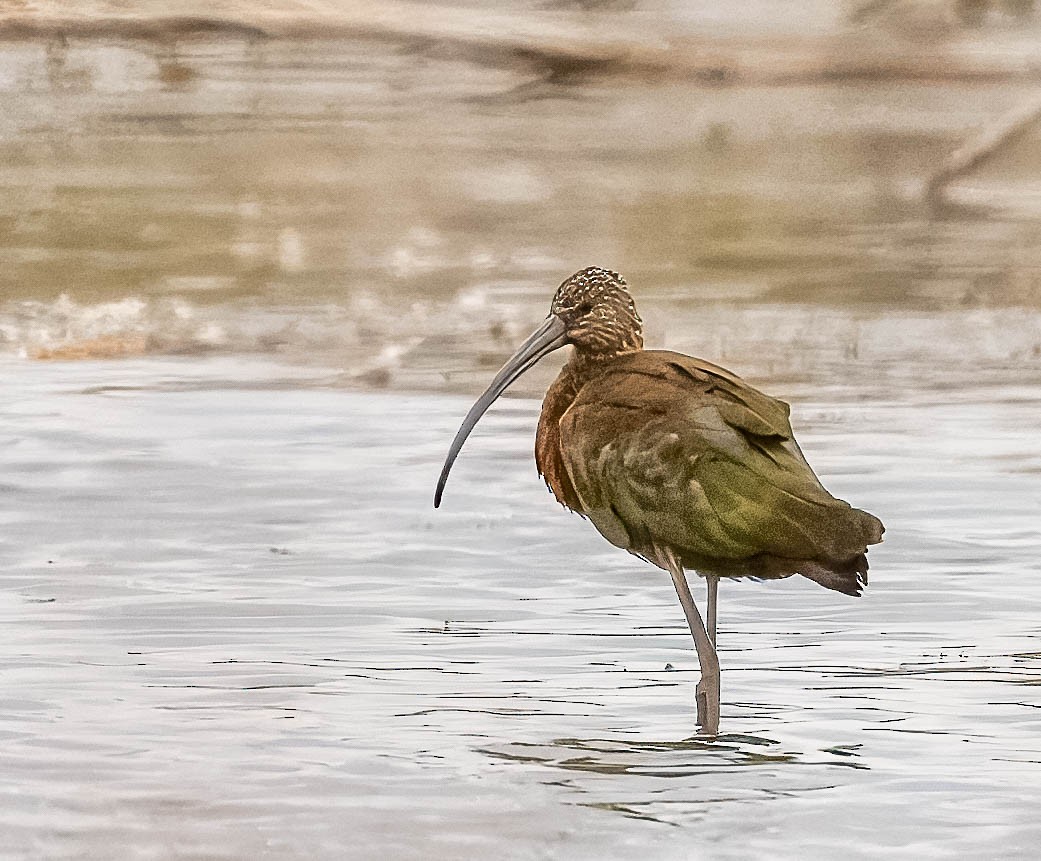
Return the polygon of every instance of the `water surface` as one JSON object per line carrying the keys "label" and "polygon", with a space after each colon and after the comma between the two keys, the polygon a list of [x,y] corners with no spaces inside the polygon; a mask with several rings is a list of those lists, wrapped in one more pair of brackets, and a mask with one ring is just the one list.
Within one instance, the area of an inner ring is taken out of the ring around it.
{"label": "water surface", "polygon": [[667,577],[605,544],[588,525],[558,508],[535,477],[529,453],[537,403],[513,400],[491,415],[457,466],[440,512],[429,505],[439,458],[467,401],[426,395],[366,394],[304,384],[256,386],[273,368],[248,361],[20,365],[2,412],[4,493],[2,559],[4,789],[0,829],[9,854],[55,857],[229,857],[487,857],[507,844],[515,857],[600,857],[654,850],[664,857],[745,857],[781,845],[799,857],[870,856],[886,846],[909,857],[1027,856],[1037,840],[1039,664],[1038,460],[1034,427],[1041,390],[1014,386],[933,399],[821,397],[793,388],[802,444],[829,486],[882,516],[890,526],[885,544],[871,550],[872,585],[860,601],[823,591],[808,581],[724,584],[721,596],[722,736],[712,744],[693,737],[696,659]]}
{"label": "water surface", "polygon": [[[641,77],[557,76],[428,46],[338,39],[266,40],[213,34],[153,41],[116,35],[0,42],[0,631],[0,855],[30,858],[684,858],[1033,857],[1041,836],[1035,812],[1041,795],[1041,561],[1041,250],[1037,133],[950,191],[954,206],[937,213],[920,199],[925,178],[945,154],[1034,90],[1031,80],[871,80],[754,85]],[[595,262],[624,272],[645,318],[648,342],[720,361],[790,402],[800,443],[830,489],[886,521],[886,543],[871,550],[871,588],[857,601],[798,580],[721,587],[722,736],[712,743],[694,736],[696,658],[668,577],[615,549],[553,501],[534,473],[531,450],[540,393],[556,368],[550,359],[482,422],[455,468],[440,511],[430,505],[443,454],[472,397],[545,311],[553,288],[572,271]],[[994,44],[1034,31],[991,21]]]}

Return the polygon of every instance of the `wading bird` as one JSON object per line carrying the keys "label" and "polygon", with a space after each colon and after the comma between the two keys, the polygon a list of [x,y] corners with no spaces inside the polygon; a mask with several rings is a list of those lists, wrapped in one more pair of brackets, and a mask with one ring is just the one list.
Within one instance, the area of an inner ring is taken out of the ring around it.
{"label": "wading bird", "polygon": [[[594,267],[581,270],[559,285],[546,321],[520,346],[469,411],[451,444],[433,500],[438,508],[449,472],[466,438],[487,409],[511,383],[551,351],[572,344],[572,355],[545,396],[535,442],[536,466],[559,503],[587,518],[609,542],[669,571],[695,643],[702,674],[696,690],[698,723],[705,734],[716,735],[719,721],[719,665],[715,647],[717,590],[720,577],[780,578],[800,574],[827,588],[857,597],[867,580],[866,546],[882,541],[883,525],[878,519],[828,494],[804,458],[789,423],[789,405],[763,394],[720,366],[673,352],[643,349],[642,324],[624,280],[617,273]],[[691,594],[683,569],[695,571],[707,580],[707,629]]]}

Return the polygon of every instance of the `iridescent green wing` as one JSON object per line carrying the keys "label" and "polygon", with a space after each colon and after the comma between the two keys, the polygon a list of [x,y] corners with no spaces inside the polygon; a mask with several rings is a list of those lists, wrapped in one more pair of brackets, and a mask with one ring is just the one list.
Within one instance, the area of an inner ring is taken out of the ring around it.
{"label": "iridescent green wing", "polygon": [[560,421],[562,450],[567,468],[590,519],[612,543],[646,555],[655,546],[667,546],[693,556],[738,561],[762,553],[790,559],[839,558],[862,551],[866,538],[847,504],[829,495],[806,462],[792,435],[787,404],[761,393],[719,367],[670,352],[645,352],[615,363],[610,370],[588,383]]}

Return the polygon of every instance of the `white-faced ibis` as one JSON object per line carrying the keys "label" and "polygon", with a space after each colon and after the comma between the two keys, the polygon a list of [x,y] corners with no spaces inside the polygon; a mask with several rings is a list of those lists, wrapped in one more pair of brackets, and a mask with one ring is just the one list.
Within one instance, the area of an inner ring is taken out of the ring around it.
{"label": "white-faced ibis", "polygon": [[[507,362],[467,414],[452,443],[433,500],[439,506],[448,474],[467,436],[490,405],[516,379],[549,352],[570,344],[573,353],[545,396],[534,448],[537,467],[559,503],[588,518],[607,541],[669,571],[693,637],[702,670],[696,693],[698,723],[705,734],[716,735],[719,721],[719,667],[715,646],[717,586],[720,577],[780,578],[800,574],[827,588],[857,597],[867,582],[866,546],[880,542],[884,527],[878,519],[828,494],[807,462],[794,437],[787,404],[764,394],[720,366],[678,353],[643,349],[642,322],[620,275],[594,266],[576,273],[559,285],[548,317]],[[707,578],[707,629],[684,578],[685,567]]]}

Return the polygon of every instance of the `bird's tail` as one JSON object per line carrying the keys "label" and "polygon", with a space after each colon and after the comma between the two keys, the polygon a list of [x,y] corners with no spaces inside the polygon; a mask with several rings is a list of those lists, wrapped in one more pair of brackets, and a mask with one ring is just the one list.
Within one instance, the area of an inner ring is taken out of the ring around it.
{"label": "bird's tail", "polygon": [[859,596],[868,581],[867,546],[881,542],[884,529],[882,522],[871,514],[857,509],[850,509],[849,513],[854,516],[846,534],[851,540],[850,555],[840,559],[811,560],[799,566],[799,573],[827,588],[853,596]]}
{"label": "bird's tail", "polygon": [[868,581],[867,573],[869,568],[866,553],[862,552],[849,559],[839,562],[829,562],[825,563],[813,560],[800,564],[799,573],[824,587],[858,598]]}

